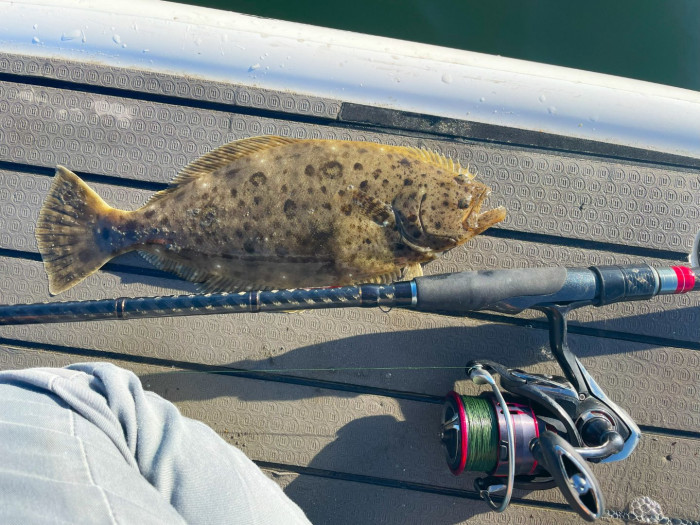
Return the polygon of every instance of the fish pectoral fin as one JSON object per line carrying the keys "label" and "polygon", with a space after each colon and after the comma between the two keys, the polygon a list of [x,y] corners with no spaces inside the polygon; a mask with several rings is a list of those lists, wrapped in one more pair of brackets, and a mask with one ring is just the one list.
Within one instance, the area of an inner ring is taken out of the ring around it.
{"label": "fish pectoral fin", "polygon": [[177,188],[225,166],[237,159],[261,151],[296,142],[301,140],[276,136],[258,136],[234,141],[219,147],[193,161],[180,171],[171,181],[168,188],[153,195],[147,204],[150,204],[168,195]]}
{"label": "fish pectoral fin", "polygon": [[361,191],[356,191],[353,196],[353,200],[360,210],[374,222],[382,227],[393,226],[395,223],[394,208],[389,204],[384,202]]}
{"label": "fish pectoral fin", "polygon": [[417,277],[423,276],[423,272],[422,267],[420,263],[416,263],[409,265],[404,268],[401,276],[401,280],[405,281],[409,281]]}

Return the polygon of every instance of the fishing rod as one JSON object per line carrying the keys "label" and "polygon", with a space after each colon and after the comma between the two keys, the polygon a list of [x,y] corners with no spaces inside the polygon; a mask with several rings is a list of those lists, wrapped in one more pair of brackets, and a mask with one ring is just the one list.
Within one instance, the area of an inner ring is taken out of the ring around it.
{"label": "fishing rod", "polygon": [[[515,315],[529,308],[544,312],[549,322],[550,346],[564,376],[533,374],[484,359],[470,361],[466,367],[467,376],[477,384],[488,385],[492,388],[478,396],[463,396],[453,391],[445,397],[440,430],[449,469],[456,475],[466,471],[487,473],[474,481],[477,492],[494,511],[506,510],[514,488],[537,490],[558,487],[572,508],[590,522],[604,515],[604,497],[589,463],[621,461],[630,456],[642,435],[637,425],[624,410],[610,400],[567,346],[567,314],[575,308],[650,299],[656,296],[700,291],[699,234],[690,258],[691,266],[652,267],[646,264],[576,268],[563,267],[477,271],[419,277],[405,282],[341,287],[81,301],[0,306],[0,325],[67,322],[114,319],[352,307],[397,307],[458,317],[482,309]],[[492,375],[500,375],[500,389]]]}

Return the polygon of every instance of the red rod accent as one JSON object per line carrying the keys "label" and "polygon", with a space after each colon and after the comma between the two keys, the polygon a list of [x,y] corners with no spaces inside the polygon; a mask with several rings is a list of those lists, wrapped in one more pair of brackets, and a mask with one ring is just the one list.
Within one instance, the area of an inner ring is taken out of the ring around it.
{"label": "red rod accent", "polygon": [[675,293],[685,293],[694,289],[695,285],[695,276],[693,272],[690,268],[682,266],[674,266],[672,268],[676,274],[678,283]]}

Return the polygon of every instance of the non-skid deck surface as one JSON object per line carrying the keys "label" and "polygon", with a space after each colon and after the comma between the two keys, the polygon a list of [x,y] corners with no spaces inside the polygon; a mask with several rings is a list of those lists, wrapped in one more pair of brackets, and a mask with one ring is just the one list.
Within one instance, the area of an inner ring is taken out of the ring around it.
{"label": "non-skid deck surface", "polygon": [[[15,303],[193,292],[192,285],[154,269],[134,254],[118,258],[74,289],[52,300],[34,237],[34,225],[57,163],[81,174],[109,204],[131,210],[141,205],[192,159],[230,140],[268,133],[296,137],[357,139],[432,148],[470,165],[493,190],[490,204],[505,204],[510,214],[502,225],[425,267],[426,273],[476,269],[556,265],[579,266],[646,261],[660,266],[684,262],[700,223],[700,171],[692,161],[588,143],[563,151],[547,148],[546,137],[508,144],[508,129],[492,135],[481,125],[379,111],[330,100],[92,65],[0,55],[0,303]],[[459,319],[401,311],[350,309],[288,314],[254,314],[0,328],[0,369],[62,365],[85,360],[110,360],[137,373],[148,388],[175,402],[186,415],[202,420],[260,464],[317,523],[548,523],[578,522],[556,491],[521,493],[505,515],[489,513],[473,492],[471,475],[452,477],[445,464],[438,436],[441,397],[453,387],[476,394],[460,369],[469,358],[486,357],[535,372],[556,372],[542,318],[526,313],[516,318],[482,313]],[[594,466],[611,510],[623,514],[634,499],[645,495],[658,503],[667,518],[700,520],[700,297],[691,295],[576,311],[570,345],[605,391],[635,418],[645,435],[634,455],[623,463]]]}

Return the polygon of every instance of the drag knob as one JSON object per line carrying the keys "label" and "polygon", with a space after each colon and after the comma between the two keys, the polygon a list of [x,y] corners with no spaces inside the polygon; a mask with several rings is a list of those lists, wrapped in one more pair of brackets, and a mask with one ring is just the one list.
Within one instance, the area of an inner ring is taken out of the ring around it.
{"label": "drag knob", "polygon": [[572,508],[589,522],[601,517],[604,511],[604,500],[598,483],[589,466],[570,444],[560,436],[550,431],[545,431],[538,439],[534,440],[531,449],[534,456],[550,474]]}

